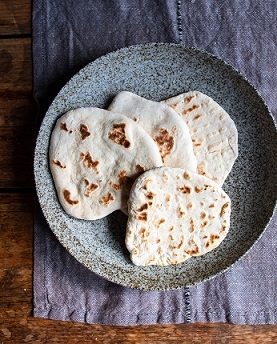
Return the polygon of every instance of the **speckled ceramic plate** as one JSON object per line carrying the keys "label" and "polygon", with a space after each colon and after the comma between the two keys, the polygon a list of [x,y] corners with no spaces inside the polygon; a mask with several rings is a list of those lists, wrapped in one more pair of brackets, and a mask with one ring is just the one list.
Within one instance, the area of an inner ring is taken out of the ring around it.
{"label": "speckled ceramic plate", "polygon": [[[45,116],[38,135],[35,153],[34,169],[37,192],[43,213],[51,229],[62,244],[75,258],[89,269],[111,281],[129,287],[147,290],[166,290],[189,286],[210,278],[223,271],[241,258],[255,243],[266,227],[274,211],[276,196],[276,172],[277,140],[276,127],[267,107],[256,91],[240,74],[227,64],[215,57],[197,50],[174,44],[147,44],[125,48],[104,56],[89,64],[71,79],[56,97]],[[180,264],[164,267],[138,267],[132,264],[124,244],[127,216],[118,211],[105,218],[95,221],[78,220],[67,215],[62,209],[58,201],[48,165],[48,148],[51,131],[57,118],[68,110],[83,106],[93,106],[105,108],[116,94],[123,90],[128,90],[146,98],[159,101],[189,90],[198,90],[210,96],[225,108],[236,124],[239,135],[239,156],[223,187],[232,200],[231,229],[223,243],[215,250],[203,256],[192,258]]]}

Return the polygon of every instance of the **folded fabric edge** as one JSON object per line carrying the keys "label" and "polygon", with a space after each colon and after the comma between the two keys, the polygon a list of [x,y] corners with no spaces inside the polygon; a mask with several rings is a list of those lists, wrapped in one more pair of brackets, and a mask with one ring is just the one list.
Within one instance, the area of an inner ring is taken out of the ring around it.
{"label": "folded fabric edge", "polygon": [[277,323],[277,310],[270,310],[268,311],[246,312],[229,312],[227,313],[223,311],[222,313],[216,312],[208,312],[208,311],[203,314],[199,314],[198,315],[196,311],[191,321],[191,323],[203,322],[208,323],[217,323],[222,322],[231,324],[244,325],[268,325],[272,324],[272,325]]}
{"label": "folded fabric edge", "polygon": [[98,312],[88,311],[81,311],[66,309],[59,309],[51,307],[42,309],[38,308],[34,308],[33,313],[34,318],[42,318],[52,320],[68,321],[85,323],[90,324],[106,325],[115,326],[129,326],[144,325],[167,324],[176,324],[187,323],[186,316],[185,312],[180,311],[180,312],[173,313],[147,314],[144,313],[131,315],[119,314],[99,314]]}

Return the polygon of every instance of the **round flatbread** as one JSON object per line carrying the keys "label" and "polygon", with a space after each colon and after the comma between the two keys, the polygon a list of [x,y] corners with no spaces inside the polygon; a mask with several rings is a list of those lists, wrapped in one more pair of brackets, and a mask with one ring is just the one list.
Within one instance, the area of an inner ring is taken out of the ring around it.
{"label": "round flatbread", "polygon": [[158,148],[148,134],[137,123],[123,115],[96,108],[80,108],[68,112],[59,118],[52,132],[49,150],[49,162],[54,182],[61,205],[68,214],[81,219],[92,220],[101,218],[118,209],[126,208],[129,191],[134,180],[145,170],[162,165],[161,159]]}
{"label": "round flatbread", "polygon": [[166,100],[164,102],[177,112],[187,125],[193,142],[193,148],[197,161],[197,172],[212,179],[220,185],[222,185],[230,172],[235,161],[238,156],[238,134],[235,124],[226,111],[210,97],[198,91],[193,91],[181,94]]}
{"label": "round flatbread", "polygon": [[230,226],[231,200],[218,184],[204,176],[178,168],[160,167],[148,171],[139,176],[133,185],[128,203],[129,215],[126,232],[126,246],[131,255],[131,259],[134,264],[140,266],[157,265],[162,266],[180,263],[191,257],[205,254],[218,246],[226,236]]}
{"label": "round flatbread", "polygon": [[108,110],[123,114],[131,118],[143,127],[152,138],[158,146],[164,165],[183,168],[195,171],[197,165],[195,156],[193,152],[193,147],[192,142],[187,125],[179,117],[169,106],[160,102],[156,102],[149,100],[127,91],[123,91],[117,94],[108,108]]}

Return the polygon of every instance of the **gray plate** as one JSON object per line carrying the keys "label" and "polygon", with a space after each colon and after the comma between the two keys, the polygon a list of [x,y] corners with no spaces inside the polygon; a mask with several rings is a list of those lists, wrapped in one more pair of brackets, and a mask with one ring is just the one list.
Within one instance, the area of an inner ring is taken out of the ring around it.
{"label": "gray plate", "polygon": [[[43,213],[50,227],[63,246],[80,262],[99,275],[113,282],[129,287],[147,290],[160,290],[175,289],[195,284],[210,278],[223,271],[237,261],[253,246],[264,230],[272,215],[276,202],[277,140],[276,128],[272,117],[267,107],[257,92],[238,72],[221,60],[204,52],[174,44],[147,44],[128,47],[106,55],[89,64],[71,79],[56,97],[45,116],[38,135],[35,153],[34,169],[37,192]],[[215,250],[203,256],[190,259],[183,263],[166,267],[138,267],[132,264],[124,244],[126,216],[118,211],[105,218],[95,221],[78,220],[67,215],[62,209],[57,198],[48,165],[48,148],[51,131],[57,118],[68,110],[83,106],[92,106],[105,108],[116,94],[124,89],[147,98],[158,101],[191,90],[198,90],[210,96],[226,109],[236,124],[239,135],[239,157],[223,187],[232,199],[232,210],[231,229],[223,243]]]}

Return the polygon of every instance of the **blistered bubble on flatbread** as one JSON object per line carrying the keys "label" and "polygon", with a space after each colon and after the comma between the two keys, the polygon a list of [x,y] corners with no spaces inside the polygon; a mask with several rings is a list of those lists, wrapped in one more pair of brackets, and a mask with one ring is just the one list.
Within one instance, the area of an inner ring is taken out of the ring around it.
{"label": "blistered bubble on flatbread", "polygon": [[118,209],[127,208],[127,200],[131,186],[136,178],[145,171],[154,167],[162,166],[162,160],[158,148],[152,139],[140,125],[123,115],[96,108],[81,108],[67,112],[58,119],[51,136],[49,151],[49,160],[50,168],[59,200],[63,208],[68,214],[77,218],[92,220],[101,218]]}
{"label": "blistered bubble on flatbread", "polygon": [[163,102],[167,104],[175,110],[187,125],[190,133],[193,144],[193,149],[197,162],[197,172],[212,179],[220,185],[222,185],[230,172],[235,161],[238,156],[238,133],[234,122],[226,111],[210,97],[198,91],[191,91],[168,99]]}
{"label": "blistered bubble on flatbread", "polygon": [[216,248],[226,236],[230,227],[231,200],[218,184],[206,177],[193,172],[178,168],[160,167],[147,171],[137,178],[131,190],[128,205],[129,216],[127,224],[126,237],[126,245],[133,263],[139,266],[157,265],[162,266],[181,263],[191,257],[202,255]]}
{"label": "blistered bubble on flatbread", "polygon": [[164,165],[185,168],[196,172],[196,158],[193,152],[193,147],[191,138],[187,126],[173,110],[168,106],[160,102],[156,102],[149,100],[127,91],[122,91],[116,95],[108,108],[108,110],[123,114],[129,117],[143,127],[155,142],[158,147]]}

